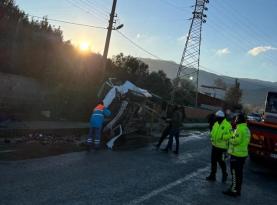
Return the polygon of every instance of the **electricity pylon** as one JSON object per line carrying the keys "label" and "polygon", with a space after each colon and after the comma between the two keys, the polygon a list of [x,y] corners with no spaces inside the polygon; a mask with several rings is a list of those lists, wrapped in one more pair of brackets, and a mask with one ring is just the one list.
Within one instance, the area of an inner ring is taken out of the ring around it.
{"label": "electricity pylon", "polygon": [[176,91],[178,88],[180,80],[186,76],[190,76],[196,73],[197,76],[196,81],[196,87],[195,106],[197,106],[198,102],[198,90],[199,84],[198,86],[199,74],[200,52],[201,43],[202,25],[202,24],[206,22],[206,19],[207,15],[203,12],[209,9],[206,6],[207,3],[209,3],[209,0],[196,0],[194,7],[194,11],[192,13],[191,23],[190,26],[189,31],[186,37],[186,41],[185,45],[180,64],[178,70],[171,97],[171,103],[174,103]]}

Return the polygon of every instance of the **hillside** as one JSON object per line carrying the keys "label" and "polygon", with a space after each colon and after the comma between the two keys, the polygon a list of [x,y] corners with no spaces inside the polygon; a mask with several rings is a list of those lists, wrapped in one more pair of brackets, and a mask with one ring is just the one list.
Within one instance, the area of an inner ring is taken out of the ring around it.
{"label": "hillside", "polygon": [[[255,79],[239,78],[240,85],[243,91],[243,96],[242,100],[244,104],[259,105],[264,105],[265,97],[268,91],[277,91],[277,82],[272,82],[259,80]],[[179,65],[172,61],[155,60],[143,58],[142,60],[149,65],[149,71],[155,71],[162,70],[166,73],[168,77],[172,79],[176,77],[177,70]],[[235,82],[235,78],[230,77],[226,76],[220,76],[216,74],[201,70],[200,69],[199,80],[199,85],[213,85],[214,79],[221,78],[227,85],[231,85]],[[200,90],[203,91],[203,90],[200,86]]]}

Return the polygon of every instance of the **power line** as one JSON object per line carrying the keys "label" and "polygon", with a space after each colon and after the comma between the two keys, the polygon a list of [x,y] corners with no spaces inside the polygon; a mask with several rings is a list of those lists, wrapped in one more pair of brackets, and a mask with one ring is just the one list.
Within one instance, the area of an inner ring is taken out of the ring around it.
{"label": "power line", "polygon": [[[220,33],[222,35],[218,35],[221,39],[223,34],[225,37],[224,39],[232,40],[235,44],[237,48],[239,48],[244,52],[248,51],[249,49],[254,47],[255,43],[249,39],[248,38],[244,38],[240,33],[234,32],[236,33],[230,32],[227,34],[223,31],[227,29],[233,30],[233,27],[230,26],[222,21],[222,18],[219,18],[218,16],[217,21],[212,18],[210,18],[211,23],[209,26],[213,27],[213,29],[217,31],[216,34]],[[271,62],[275,64],[275,60],[268,55],[264,55],[264,57],[271,61]],[[212,7],[219,12],[216,13],[220,13],[222,12],[221,9],[220,9],[213,6]],[[241,30],[245,30],[245,27],[243,26],[239,29]],[[243,39],[243,45],[242,43],[240,39]],[[239,27],[240,23],[235,26]],[[239,21],[240,20],[236,21],[239,22]]]}
{"label": "power line", "polygon": [[[265,37],[269,38],[270,39],[274,37],[275,36],[270,36],[269,33],[263,31],[266,31],[266,29],[263,29],[262,31],[257,29],[257,25],[256,24],[254,25],[252,21],[249,17],[250,16],[245,15],[245,13],[242,13],[237,10],[230,5],[232,4],[229,4],[228,8],[229,8],[234,11],[234,12],[238,14],[234,16],[237,16],[238,15],[242,17],[240,22],[238,23],[243,23],[242,20],[244,20],[244,24],[243,25],[244,27],[248,27],[249,31],[251,30],[251,32],[255,33],[260,36],[263,35],[263,36],[266,35]],[[222,4],[224,6],[228,6],[223,4]],[[226,3],[228,2],[227,0]]]}
{"label": "power line", "polygon": [[[110,6],[108,6],[101,0],[99,1],[101,2],[97,1],[94,3],[98,4],[97,3],[102,7],[104,8],[101,8],[103,11],[109,14],[111,14],[107,11],[110,11],[111,7],[110,9]],[[93,0],[89,1],[90,0],[86,0],[92,3],[93,2],[95,2]]]}
{"label": "power line", "polygon": [[[230,77],[226,74],[220,73],[219,72],[206,67],[202,65],[199,66],[204,69],[202,69],[202,70],[207,72],[215,74],[219,76],[223,76]],[[223,77],[222,78],[223,80]]]}
{"label": "power line", "polygon": [[[217,76],[217,78],[224,80],[227,78],[236,78],[234,77],[228,76],[228,74],[220,73],[219,72],[206,67],[207,66],[200,65],[202,71],[204,71],[218,75]],[[77,26],[81,26],[95,28],[102,29],[106,29],[108,28],[96,26],[84,24],[82,23],[76,23],[68,21],[61,20],[49,18],[46,19],[48,20],[58,22],[75,25]],[[160,60],[161,60],[161,58],[153,54],[140,46],[134,42],[128,37],[126,35],[119,31],[116,31],[120,34],[134,45],[148,54]],[[37,18],[41,19],[45,19],[45,17],[41,17],[33,15],[27,14],[28,16]],[[198,72],[196,71],[194,71],[192,72],[183,76],[190,76]],[[259,85],[256,86],[267,88],[271,88],[269,86]]]}
{"label": "power line", "polygon": [[[51,18],[47,18],[47,20],[51,21],[64,23],[78,26],[82,26],[87,27],[101,29],[108,29],[105,27],[91,25],[80,23],[73,22],[69,21],[60,20]],[[161,58],[154,54],[149,51],[148,51],[136,43],[124,34],[121,32],[117,30],[118,33],[127,40],[131,43],[136,47],[148,54],[157,59],[161,60]],[[45,19],[45,17],[41,17],[33,15],[28,14],[28,16],[40,19]]]}
{"label": "power line", "polygon": [[[243,47],[240,39],[244,39],[242,37],[237,35],[237,33],[235,33],[229,32],[227,35],[224,31],[226,28],[221,25],[223,24],[218,23],[214,20],[211,18],[208,20],[212,23],[209,26],[213,28],[214,29],[212,30],[217,32],[213,32],[217,35],[217,37],[222,39],[226,41],[226,43],[230,43],[230,41],[233,41],[234,45],[236,45],[236,48],[238,48],[242,51],[245,52],[249,49],[248,48],[244,46]],[[245,39],[244,43],[246,43],[248,41]],[[228,39],[228,41],[225,40]]]}
{"label": "power line", "polygon": [[107,22],[103,20],[105,19],[100,18],[97,13],[93,13],[93,11],[90,11],[82,7],[78,4],[76,4],[76,2],[70,0],[66,0],[68,3],[81,10],[87,13],[88,14],[92,15],[93,16],[99,20],[106,23]]}
{"label": "power line", "polygon": [[124,34],[118,30],[116,30],[119,34],[131,43],[136,47],[148,54],[153,57],[157,59],[162,60],[161,58],[154,54],[150,52],[143,48],[128,37]]}
{"label": "power line", "polygon": [[83,0],[85,1],[89,4],[94,7],[102,13],[107,16],[109,16],[109,12],[102,8],[100,7],[102,6],[98,6],[96,2],[87,0]]}
{"label": "power line", "polygon": [[107,18],[109,17],[107,13],[103,11],[88,1],[82,0],[79,2],[84,4],[84,6],[88,7],[100,16],[101,15],[107,20],[108,20]]}
{"label": "power line", "polygon": [[[228,16],[231,21],[235,19],[233,18],[236,18],[236,26],[241,28],[239,29],[244,31],[248,33],[248,35],[247,38],[243,38],[240,34],[240,36],[237,35],[238,39],[235,37],[234,40],[235,38],[238,42],[238,45],[241,46],[241,41],[239,39],[243,39],[244,44],[249,44],[247,45],[251,48],[252,48],[258,44],[252,40],[252,42],[248,37],[254,34],[255,33],[260,39],[262,39],[260,35],[254,30],[248,26],[252,24],[249,22],[244,24],[244,23],[241,21],[246,19],[239,13],[239,12],[233,9],[237,14],[234,13],[234,11],[231,19],[229,16]],[[274,63],[275,59],[268,53],[264,53],[264,57]],[[222,13],[223,10],[227,11],[226,10],[231,7],[227,7],[224,5],[225,8],[219,8],[212,6],[214,8],[219,12],[216,13]],[[227,24],[222,21],[223,22],[219,25],[223,25],[228,26]],[[229,34],[230,36],[230,33],[234,35],[233,36],[238,33],[234,33],[230,32]],[[230,29],[233,30],[233,27],[229,26],[229,30]],[[240,15],[241,17],[242,18],[238,18],[237,15]],[[217,18],[217,20],[222,20],[222,18]],[[246,48],[245,50],[249,50],[249,48],[248,49]]]}
{"label": "power line", "polygon": [[[47,18],[48,20],[58,22],[74,25],[78,26],[82,26],[87,27],[101,29],[107,29],[107,28],[99,26],[90,25],[81,23],[77,23],[69,21],[59,20],[57,19]],[[154,54],[148,51],[136,43],[124,34],[122,32],[118,31],[117,31],[119,34],[131,43],[136,47],[148,54],[157,59],[160,59],[161,61],[161,58]],[[201,65],[200,66],[200,67],[205,69],[206,71],[217,74],[219,78],[226,79],[223,77],[219,77],[222,76],[230,77],[226,74],[221,74],[216,71],[209,69],[208,68]],[[45,18],[33,15],[27,15],[29,16],[41,19],[43,19]],[[237,38],[230,38],[233,40],[238,40]],[[217,30],[222,32],[221,30],[217,28]],[[194,73],[195,72],[191,73],[188,75],[194,74]],[[260,86],[263,87],[267,87],[265,86]],[[215,28],[218,26],[214,26]],[[240,44],[237,45],[241,46]],[[237,41],[238,44],[239,41]]]}
{"label": "power line", "polygon": [[[105,27],[91,25],[80,23],[73,22],[69,21],[54,19],[46,17],[47,20],[57,22],[69,24],[79,26],[94,28],[99,29],[108,29]],[[40,19],[45,19],[45,17],[41,17],[33,15],[28,14],[28,16]]]}
{"label": "power line", "polygon": [[192,6],[182,7],[178,6],[174,4],[170,1],[164,0],[159,0],[162,2],[165,4],[166,4],[180,11],[184,11],[184,9],[188,9]]}

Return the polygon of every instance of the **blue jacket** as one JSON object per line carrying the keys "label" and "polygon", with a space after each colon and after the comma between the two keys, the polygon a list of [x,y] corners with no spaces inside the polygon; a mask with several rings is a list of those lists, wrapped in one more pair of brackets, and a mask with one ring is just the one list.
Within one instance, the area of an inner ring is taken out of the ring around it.
{"label": "blue jacket", "polygon": [[101,128],[103,124],[104,120],[104,117],[107,117],[111,115],[111,114],[110,110],[104,107],[104,106],[100,104],[96,106],[92,114],[91,113],[90,122],[90,126],[96,128]]}

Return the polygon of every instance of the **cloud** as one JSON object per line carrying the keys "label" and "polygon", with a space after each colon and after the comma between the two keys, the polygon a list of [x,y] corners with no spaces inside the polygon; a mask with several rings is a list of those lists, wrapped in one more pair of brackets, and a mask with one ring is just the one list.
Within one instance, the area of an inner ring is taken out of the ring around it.
{"label": "cloud", "polygon": [[142,40],[153,39],[158,38],[156,36],[152,36],[147,34],[140,33],[137,33],[136,35],[136,39],[142,41]]}
{"label": "cloud", "polygon": [[188,34],[186,34],[177,38],[177,41],[181,41],[182,42],[186,41]]}
{"label": "cloud", "polygon": [[156,36],[142,33],[138,33],[136,34],[135,35],[136,41],[143,45],[149,45],[147,46],[152,45],[160,43],[159,44],[161,43],[161,39],[160,36]]}
{"label": "cloud", "polygon": [[229,48],[221,48],[223,49],[219,49],[216,51],[216,55],[220,56],[225,55],[231,54],[230,53],[230,52]]}
{"label": "cloud", "polygon": [[264,53],[271,50],[277,50],[277,48],[275,48],[271,46],[257,46],[259,47],[255,47],[249,50],[248,53],[249,54],[253,56],[256,56],[262,53]]}

